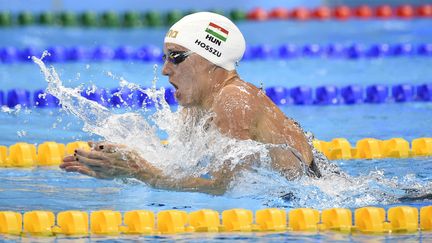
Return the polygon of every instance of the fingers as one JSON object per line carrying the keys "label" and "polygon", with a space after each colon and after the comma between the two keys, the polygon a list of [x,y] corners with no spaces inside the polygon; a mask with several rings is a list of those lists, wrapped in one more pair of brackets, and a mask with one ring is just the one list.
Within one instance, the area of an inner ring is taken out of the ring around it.
{"label": "fingers", "polygon": [[82,164],[88,165],[91,166],[96,166],[103,167],[105,163],[104,164],[103,160],[97,159],[91,159],[93,158],[83,156],[77,153],[75,157],[76,157],[76,161],[78,161]]}
{"label": "fingers", "polygon": [[[100,163],[99,161],[86,158],[82,157],[81,159],[79,157],[81,156],[77,155],[76,154],[76,159],[75,156],[73,161],[67,161],[62,163],[59,167],[67,172],[76,172],[89,176],[101,179],[108,179],[112,178],[110,176],[103,173],[105,169],[102,169],[105,167],[95,166],[91,166],[90,164],[95,164]],[[78,160],[82,160],[88,163],[88,167],[86,164],[79,162],[81,161]]]}
{"label": "fingers", "polygon": [[79,162],[68,162],[63,164],[59,166],[67,172],[77,172],[88,176],[97,178],[102,179],[108,179],[111,177],[104,175],[100,174],[97,172],[84,165]]}
{"label": "fingers", "polygon": [[106,159],[106,158],[103,153],[104,152],[96,151],[87,151],[83,149],[76,149],[74,155],[78,155],[92,159],[96,159],[101,160]]}
{"label": "fingers", "polygon": [[63,162],[67,162],[76,161],[76,158],[72,155],[67,155],[69,156],[66,156],[63,158]]}
{"label": "fingers", "polygon": [[59,166],[62,170],[63,169],[68,172],[85,172],[84,174],[90,175],[93,174],[89,172],[91,171],[88,167],[81,163],[77,161],[74,161],[70,162],[65,162],[63,163]]}
{"label": "fingers", "polygon": [[106,142],[102,141],[103,142],[98,142],[88,141],[88,145],[92,148],[92,150],[98,151],[102,151],[104,149],[105,145]]}
{"label": "fingers", "polygon": [[74,161],[68,162],[64,162],[58,166],[62,169],[65,169],[66,167],[73,166],[82,166],[84,165],[79,162],[75,160]]}
{"label": "fingers", "polygon": [[124,148],[127,146],[106,142],[107,141],[97,142],[89,141],[88,143],[91,148],[96,151],[111,153],[115,152],[122,148]]}
{"label": "fingers", "polygon": [[79,172],[79,173],[93,177],[97,177],[97,174],[93,171],[86,167],[82,165],[77,165],[79,166],[70,166],[65,168],[66,171],[69,172]]}
{"label": "fingers", "polygon": [[99,145],[100,152],[101,151],[109,153],[112,153],[117,152],[120,148],[124,147],[124,146],[112,144],[103,144]]}

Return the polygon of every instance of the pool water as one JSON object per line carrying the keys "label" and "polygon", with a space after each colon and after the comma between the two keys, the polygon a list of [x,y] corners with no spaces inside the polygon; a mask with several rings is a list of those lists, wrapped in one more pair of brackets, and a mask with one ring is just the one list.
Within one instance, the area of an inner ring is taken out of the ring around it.
{"label": "pool water", "polygon": [[[274,175],[270,178],[253,175],[244,175],[233,189],[222,196],[213,196],[201,193],[179,192],[154,189],[136,180],[100,180],[74,173],[66,173],[55,167],[43,167],[23,169],[0,168],[0,210],[27,211],[39,209],[57,211],[74,209],[88,211],[107,209],[123,211],[142,209],[157,211],[168,209],[179,209],[189,211],[205,208],[221,211],[233,208],[244,208],[254,210],[269,207],[282,207],[287,208],[310,207],[318,209],[338,207],[356,208],[366,206],[377,206],[387,208],[398,205],[424,206],[432,204],[432,199],[399,199],[408,195],[413,197],[430,193],[432,189],[432,158],[419,157],[406,159],[354,160],[334,161],[348,175],[348,179],[337,178],[289,182]],[[432,58],[428,57],[406,57],[350,60],[344,59],[300,58],[289,60],[270,59],[240,62],[239,76],[256,85],[293,87],[299,85],[317,86],[330,84],[338,86],[357,84],[364,86],[375,84],[395,85],[400,83],[419,84],[432,81]],[[401,137],[409,141],[421,137],[432,137],[432,103],[423,102],[397,103],[321,106],[281,106],[284,113],[300,122],[304,129],[313,133],[316,138],[327,141],[337,137],[347,138],[353,146],[357,140],[367,137],[382,139]],[[301,44],[312,43],[324,44],[333,43],[351,44],[396,43],[432,43],[431,20],[393,21],[350,21],[339,23],[333,21],[298,23],[289,22],[239,23],[249,44],[269,44],[275,46],[285,43]],[[104,44],[114,47],[125,43],[136,47],[146,44],[161,46],[166,29],[138,29],[124,30],[29,27],[2,29],[5,38],[0,39],[0,46],[22,47],[30,45],[40,48],[56,45],[80,45],[89,47]],[[83,122],[72,115],[57,109],[3,109],[0,113],[0,144],[8,146],[21,141],[39,144],[47,140],[65,143],[77,140],[100,140],[99,136],[82,131]],[[99,62],[84,61],[73,63],[54,63],[66,87],[76,87],[81,84],[107,88],[118,87],[121,78],[148,88],[156,75],[158,81],[157,86],[168,87],[167,79],[160,74],[160,62],[155,72],[153,63],[111,61]],[[257,240],[276,241],[287,240],[308,241],[341,240],[382,241],[405,240],[432,240],[432,234],[390,235],[373,236],[363,235],[348,235],[329,233],[311,234],[295,233],[273,234],[209,234],[154,237],[150,236],[129,236],[83,239],[95,241],[107,239],[136,240],[153,240],[157,239],[195,241]],[[0,64],[0,82],[2,90],[23,88],[33,91],[47,86],[38,66],[30,63]],[[0,240],[18,240],[10,236],[0,236]],[[135,112],[119,108],[115,113]],[[294,197],[286,197],[286,192],[294,192]]]}

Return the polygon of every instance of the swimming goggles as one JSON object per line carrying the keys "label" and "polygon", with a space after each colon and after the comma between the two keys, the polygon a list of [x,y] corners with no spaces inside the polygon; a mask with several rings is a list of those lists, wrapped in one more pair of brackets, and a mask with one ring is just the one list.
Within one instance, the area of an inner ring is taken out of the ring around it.
{"label": "swimming goggles", "polygon": [[172,51],[165,54],[162,57],[162,58],[164,62],[168,61],[174,64],[179,64],[185,60],[189,55],[193,53],[193,51]]}

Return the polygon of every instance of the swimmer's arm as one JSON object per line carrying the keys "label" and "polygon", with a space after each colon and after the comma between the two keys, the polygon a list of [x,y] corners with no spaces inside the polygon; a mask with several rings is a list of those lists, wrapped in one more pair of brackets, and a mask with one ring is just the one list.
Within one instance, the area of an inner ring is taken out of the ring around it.
{"label": "swimmer's arm", "polygon": [[146,161],[142,160],[139,164],[146,164],[146,170],[140,170],[135,173],[135,178],[142,181],[155,188],[166,189],[181,191],[203,192],[215,195],[220,195],[225,193],[232,178],[234,173],[232,170],[228,172],[224,169],[218,172],[212,173],[211,179],[209,179],[198,177],[187,177],[179,179],[174,178],[164,175],[162,171],[152,166]]}
{"label": "swimmer's arm", "polygon": [[181,180],[177,180],[158,178],[153,177],[148,181],[140,179],[147,182],[151,186],[155,188],[166,189],[181,191],[200,192],[207,193],[215,195],[221,195],[225,193],[227,189],[226,183],[221,183],[216,180],[212,179],[206,179],[202,178],[192,177],[185,178]]}

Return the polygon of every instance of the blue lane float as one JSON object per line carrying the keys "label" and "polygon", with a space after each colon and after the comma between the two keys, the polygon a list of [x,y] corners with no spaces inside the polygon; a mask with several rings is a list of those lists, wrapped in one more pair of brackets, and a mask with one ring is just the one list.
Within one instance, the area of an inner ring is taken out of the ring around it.
{"label": "blue lane float", "polygon": [[148,45],[150,46],[144,46],[138,49],[134,56],[134,60],[135,59],[146,62],[161,62],[163,53],[161,49],[159,47]]}
{"label": "blue lane float", "polygon": [[298,51],[297,46],[296,46],[292,44],[284,44],[278,48],[278,53],[280,58],[285,59],[295,58],[299,56],[299,52]]}
{"label": "blue lane float", "polygon": [[6,47],[0,49],[0,60],[4,63],[8,63],[17,62],[18,60],[18,51],[16,48],[12,47]]}
{"label": "blue lane float", "polygon": [[122,60],[129,60],[133,58],[135,54],[136,50],[133,47],[125,45],[123,46],[119,46],[115,51],[115,59]]}
{"label": "blue lane float", "polygon": [[346,47],[345,46],[341,44],[336,43],[334,44],[329,44],[329,45],[325,47],[325,51],[326,55],[330,58],[339,58],[344,56],[345,55],[345,51]]}
{"label": "blue lane float", "polygon": [[381,85],[371,85],[366,88],[366,97],[365,102],[370,103],[382,103],[386,102],[389,97],[389,90],[387,86]]}
{"label": "blue lane float", "polygon": [[[368,50],[364,45],[360,44],[354,44],[346,48],[345,52],[345,56],[350,59],[356,59],[367,56],[365,55]],[[373,48],[374,48],[374,46],[370,47]]]}
{"label": "blue lane float", "polygon": [[104,89],[92,87],[91,88],[87,88],[82,91],[81,94],[84,97],[88,99],[96,102],[104,106],[108,106],[109,103],[108,102],[109,97],[108,96],[108,92]]}
{"label": "blue lane float", "polygon": [[418,53],[421,55],[429,56],[432,55],[432,44],[430,43],[426,43],[428,44],[420,44],[419,48],[418,49]]}
{"label": "blue lane float", "polygon": [[339,91],[337,87],[336,86],[328,85],[329,86],[324,86],[318,87],[315,91],[315,104],[324,105],[338,104],[339,102]]}
{"label": "blue lane float", "polygon": [[267,95],[278,105],[285,105],[289,104],[302,105],[316,104],[314,105],[333,105],[342,104],[351,105],[363,103],[376,104],[380,104],[388,102],[399,102],[397,103],[413,101],[432,101],[432,84],[424,84],[416,86],[408,84],[399,84],[388,87],[390,86],[380,85],[370,85],[365,88],[358,85],[350,85],[339,88],[333,85],[320,86],[313,90],[311,87],[305,86],[300,86],[290,89],[283,87],[271,87],[266,89]]}
{"label": "blue lane float", "polygon": [[41,89],[36,91],[35,90],[33,97],[33,102],[34,106],[42,108],[50,108],[59,107],[59,100],[55,97],[52,95],[45,92],[45,91]]}
{"label": "blue lane float", "polygon": [[19,55],[20,61],[26,62],[30,62],[32,56],[37,56],[37,57],[41,56],[41,54],[36,48],[32,47],[27,47],[20,51]]}
{"label": "blue lane float", "polygon": [[110,90],[111,97],[109,100],[110,103],[112,107],[125,107],[132,106],[134,105],[133,98],[133,93],[130,89],[126,88],[115,88]]}
{"label": "blue lane float", "polygon": [[[337,87],[333,85],[327,85],[314,88],[307,86],[299,86],[291,88],[281,86],[265,88],[265,92],[275,104],[280,106],[289,105],[337,105],[342,104],[351,105],[364,103],[375,104],[381,104],[390,102],[401,103],[413,101],[426,102],[432,101],[432,83],[418,85],[404,84],[400,84],[389,86],[377,84],[364,87],[357,85],[349,85],[341,87]],[[150,107],[154,105],[153,101],[146,94],[140,90],[131,90],[125,87],[119,88],[114,88],[109,90],[95,87],[90,87],[82,90],[81,95],[106,107],[117,108],[123,108],[127,107],[132,108]],[[59,107],[59,101],[50,94],[46,94],[44,90],[37,90],[33,92],[23,89],[12,89],[5,92],[0,89],[0,105],[4,105],[12,108],[18,105],[26,107]],[[168,86],[165,90],[165,99],[169,105],[177,105],[175,98],[175,90]]]}
{"label": "blue lane float", "polygon": [[415,52],[415,48],[412,44],[408,43],[403,43],[405,44],[399,44],[394,46],[390,48],[390,55],[397,56],[404,56],[413,55]]}
{"label": "blue lane float", "polygon": [[285,105],[290,104],[292,103],[292,99],[290,96],[289,89],[285,87],[277,86],[279,87],[274,87],[268,88],[266,89],[266,93],[273,101],[276,105]]}
{"label": "blue lane float", "polygon": [[[380,43],[367,46],[359,43],[355,43],[350,45],[344,45],[337,43],[332,43],[327,45],[309,44],[301,46],[290,44],[285,44],[278,46],[271,46],[267,44],[255,45],[247,46],[243,60],[263,60],[271,58],[276,59],[311,58],[344,58],[354,60],[361,58],[376,58],[410,56],[432,57],[432,43],[423,43],[416,45],[409,43],[392,44]],[[78,46],[66,47],[56,46],[45,48],[52,54],[45,60],[51,62],[74,61],[94,61],[117,60],[134,60],[146,62],[161,62],[162,50],[160,47],[149,45],[138,47],[134,47],[123,45],[114,48],[104,45],[100,45],[92,48],[88,47]],[[0,60],[2,63],[25,62],[30,61],[29,56],[40,56],[43,50],[33,47],[27,47],[21,50],[13,47],[4,47],[0,49]]]}
{"label": "blue lane float", "polygon": [[432,84],[423,84],[417,87],[417,92],[416,94],[418,99],[424,101],[432,101]]}
{"label": "blue lane float", "polygon": [[67,49],[61,46],[54,46],[47,49],[49,54],[49,55],[45,57],[45,61],[46,60],[49,62],[61,62],[66,60],[67,56]]}
{"label": "blue lane float", "polygon": [[393,86],[392,89],[393,98],[394,98],[396,102],[406,102],[411,101],[414,99],[415,93],[415,87],[411,85],[406,84],[402,84],[402,85]]}
{"label": "blue lane float", "polygon": [[0,106],[1,106],[5,105],[4,98],[4,93],[1,89],[0,92]]}
{"label": "blue lane float", "polygon": [[[293,104],[298,105],[308,105],[313,103],[312,90],[312,88],[307,86],[299,86],[292,88],[290,91],[290,95],[293,101]],[[270,97],[271,99],[273,98],[271,97]]]}
{"label": "blue lane float", "polygon": [[7,106],[10,107],[15,107],[18,105],[22,106],[23,107],[27,107],[31,106],[30,91],[23,89],[13,89],[8,91],[7,100]]}
{"label": "blue lane float", "polygon": [[[137,107],[150,107],[154,106],[154,102],[148,97],[148,95],[140,90],[136,90],[138,91],[135,91],[136,97],[135,95],[137,102]],[[169,103],[170,105],[174,105],[177,104],[175,100],[173,103]]]}
{"label": "blue lane float", "polygon": [[362,87],[358,85],[350,85],[348,86],[342,87],[340,93],[341,97],[341,102],[345,104],[351,105],[352,104],[358,104],[363,102],[364,98],[364,92],[363,87]]}
{"label": "blue lane float", "polygon": [[92,52],[92,60],[97,61],[111,60],[114,59],[115,55],[115,51],[112,49],[110,47],[101,45],[101,46],[96,47]]}
{"label": "blue lane float", "polygon": [[376,58],[380,57],[384,57],[389,55],[390,53],[390,49],[391,49],[389,44],[373,44],[369,49],[366,54],[367,57],[376,57]]}
{"label": "blue lane float", "polygon": [[325,54],[324,49],[320,45],[316,44],[311,44],[303,46],[302,51],[302,55],[306,57],[317,57],[322,55]]}
{"label": "blue lane float", "polygon": [[66,60],[71,61],[78,61],[87,59],[87,57],[88,57],[86,48],[78,46],[77,47],[73,47],[68,49],[66,52]]}
{"label": "blue lane float", "polygon": [[177,103],[175,99],[175,90],[171,88],[169,88],[169,87],[165,89],[165,95],[164,93],[165,100],[166,100],[168,104],[175,104]]}

